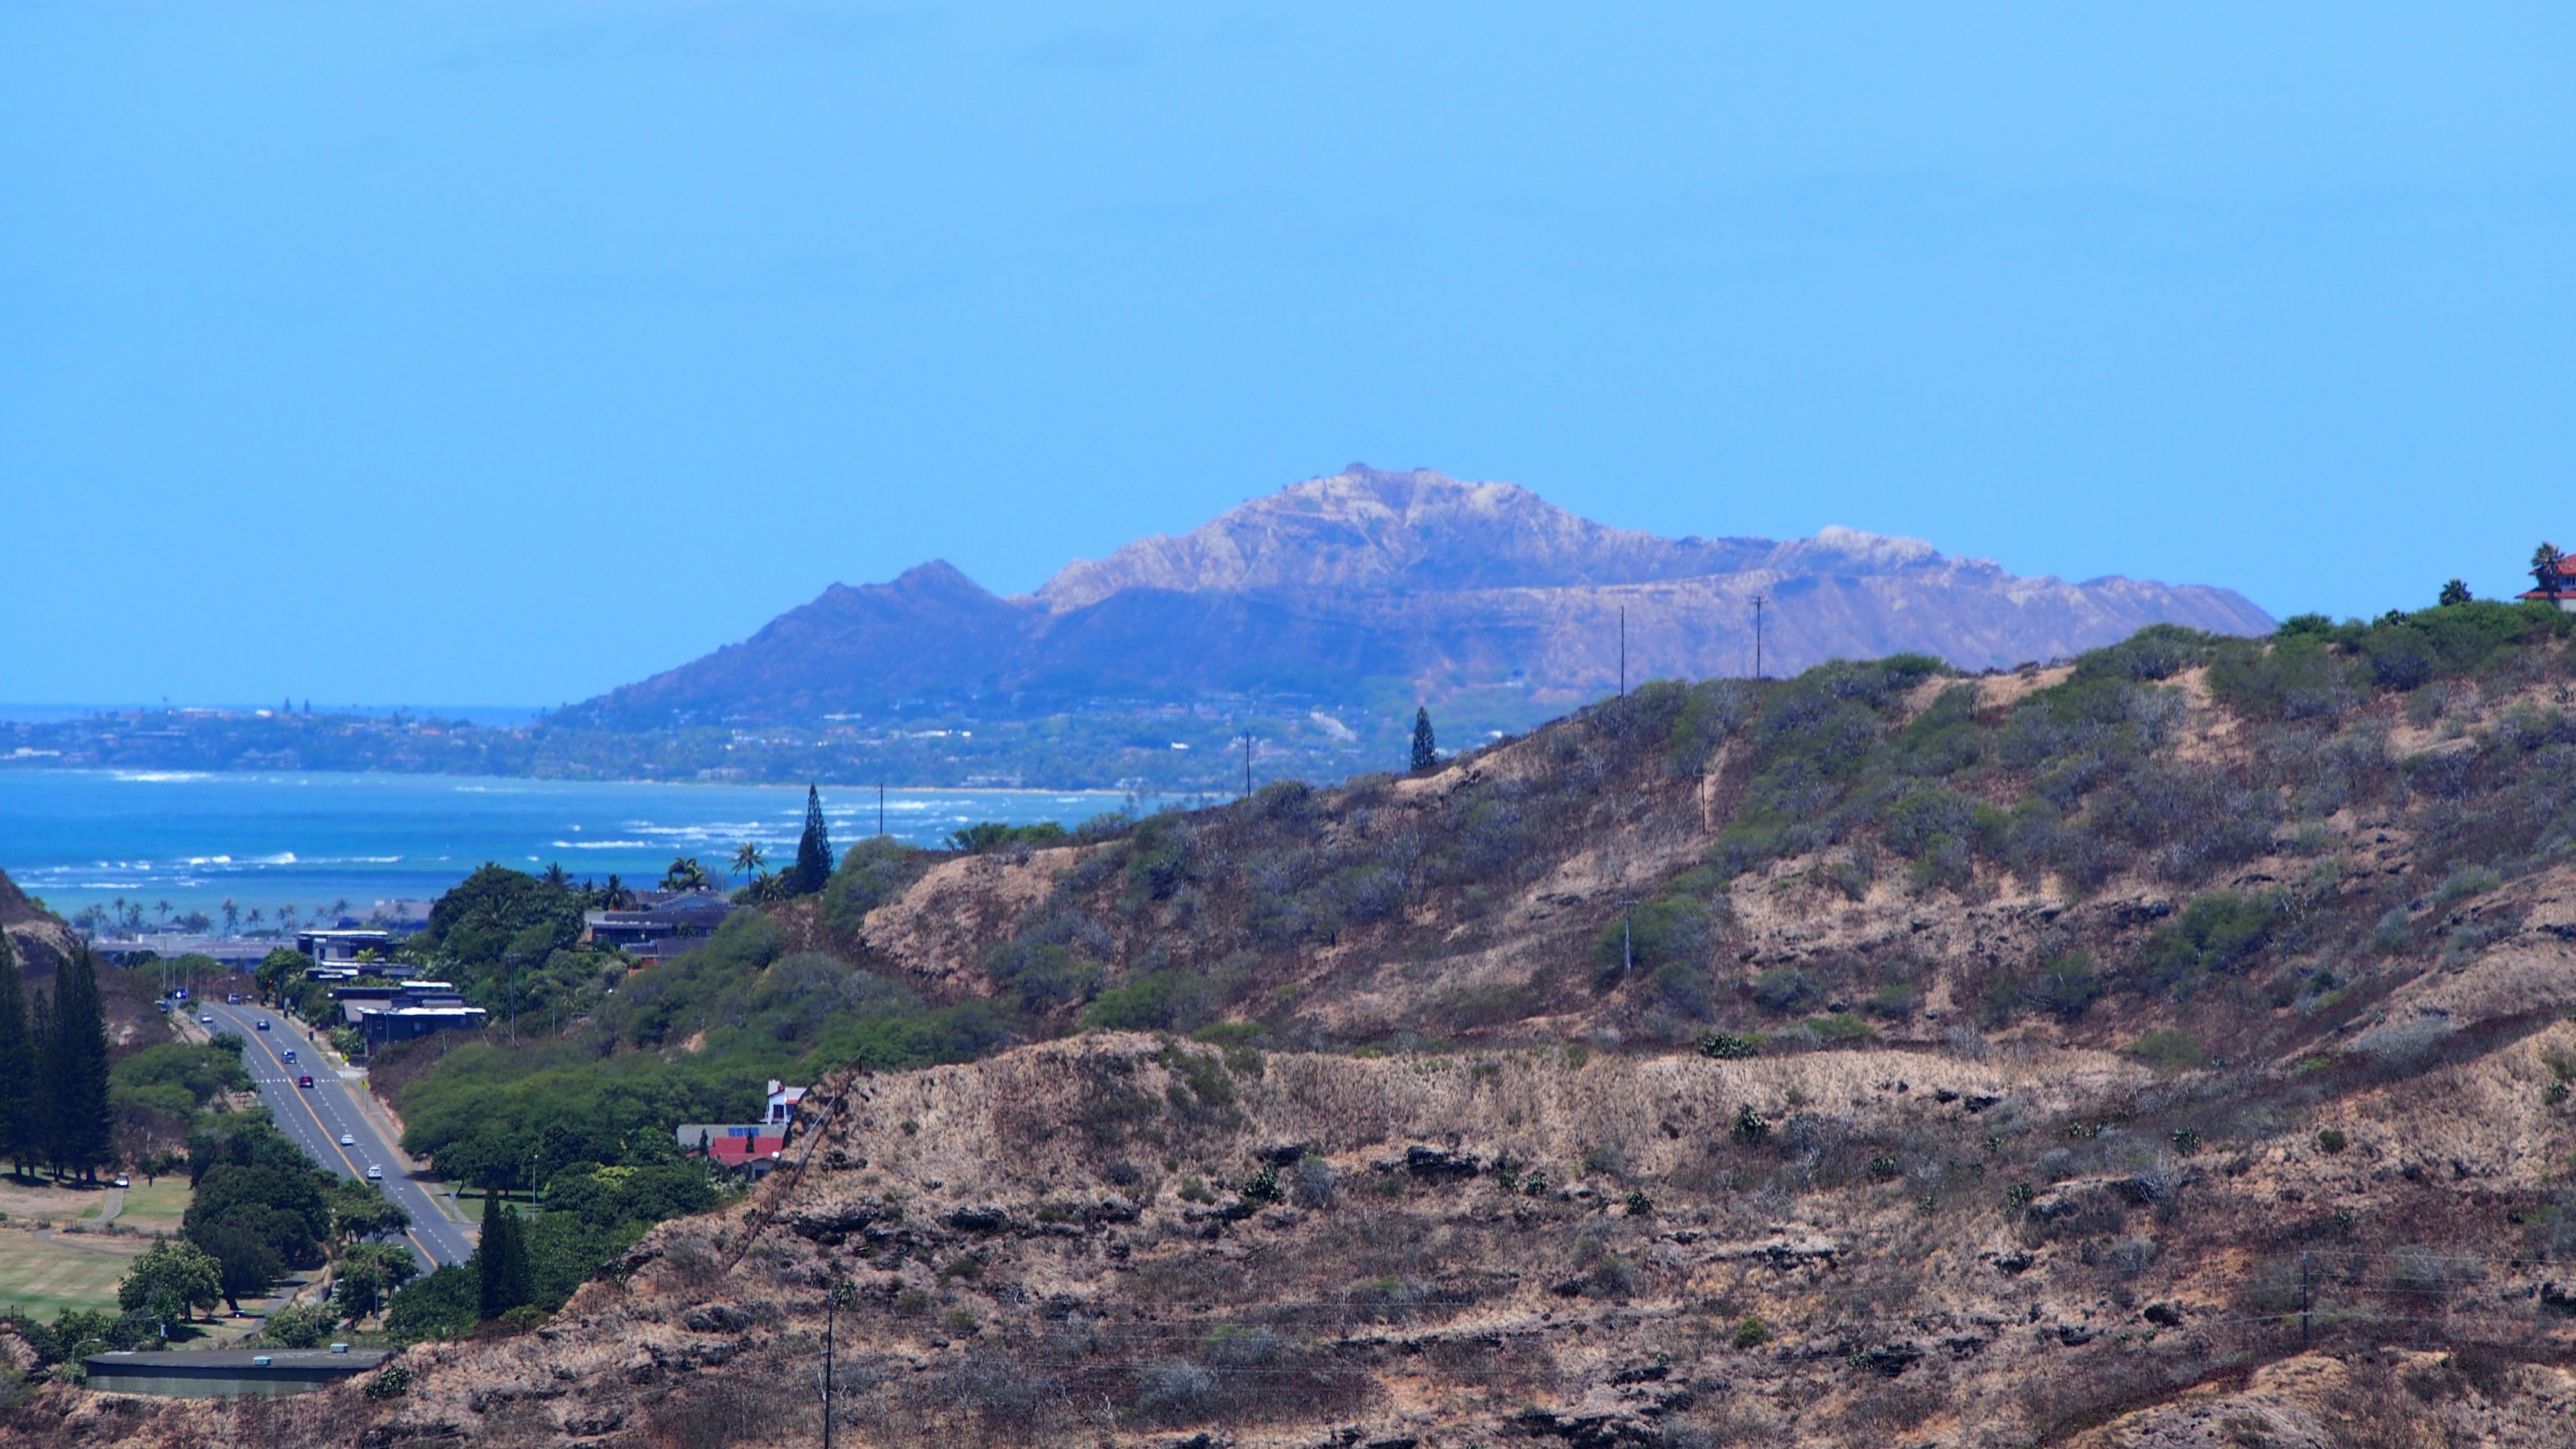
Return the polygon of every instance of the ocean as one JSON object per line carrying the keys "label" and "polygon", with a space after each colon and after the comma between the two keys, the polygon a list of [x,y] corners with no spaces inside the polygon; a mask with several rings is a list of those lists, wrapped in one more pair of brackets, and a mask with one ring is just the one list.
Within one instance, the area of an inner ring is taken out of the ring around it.
{"label": "ocean", "polygon": [[[773,869],[792,861],[805,814],[803,787],[567,781],[330,772],[184,772],[0,769],[0,869],[62,916],[121,899],[141,905],[150,924],[164,902],[174,915],[202,909],[220,925],[225,900],[272,923],[282,905],[308,921],[347,903],[346,912],[364,918],[378,900],[434,898],[487,860],[534,873],[557,861],[576,878],[618,875],[632,887],[657,883],[675,857],[691,856],[720,881],[742,841],[758,842]],[[909,843],[934,846],[961,826],[985,821],[1077,823],[1140,802],[1108,792],[1004,790],[888,790],[884,798],[885,832]],[[826,788],[821,795],[836,850],[877,832],[878,796],[872,788]]]}

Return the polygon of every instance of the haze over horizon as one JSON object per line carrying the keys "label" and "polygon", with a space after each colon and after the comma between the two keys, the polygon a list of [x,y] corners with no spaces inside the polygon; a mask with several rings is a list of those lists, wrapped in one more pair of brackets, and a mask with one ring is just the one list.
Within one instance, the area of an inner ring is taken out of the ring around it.
{"label": "haze over horizon", "polygon": [[1147,534],[1174,533],[1349,459],[1520,483],[1588,519],[1656,533],[1800,538],[1837,523],[2073,581],[2106,574],[2235,588],[2275,615],[2427,605],[2446,576],[2506,594],[2561,495],[2576,431],[2561,402],[2576,353],[2576,101],[2561,83],[2576,17],[2537,5],[2422,16],[2201,6],[2116,16],[1991,9],[1497,15],[1469,8],[1017,6],[921,11],[655,3],[125,10],[37,3],[0,15],[0,165],[16,224],[0,234],[0,481],[20,541],[0,579],[14,631],[0,697],[15,701],[572,701],[700,655],[821,592],[942,558],[1004,595]]}

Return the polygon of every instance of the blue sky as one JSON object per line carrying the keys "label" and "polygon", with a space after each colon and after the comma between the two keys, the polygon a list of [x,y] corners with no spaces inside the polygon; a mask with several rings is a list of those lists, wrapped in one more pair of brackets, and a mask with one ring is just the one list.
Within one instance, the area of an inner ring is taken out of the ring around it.
{"label": "blue sky", "polygon": [[0,599],[0,699],[558,703],[735,640],[816,591],[944,556],[998,591],[1355,459],[1515,480],[1594,518],[1668,533],[1798,535],[1841,522],[2068,578],[2110,573],[2234,585],[2277,614],[2422,605],[2449,575],[2500,593],[2541,535],[2575,546],[2576,11],[2563,6],[1977,6],[1011,5],[899,9],[458,0],[434,5],[13,4],[0,12]]}

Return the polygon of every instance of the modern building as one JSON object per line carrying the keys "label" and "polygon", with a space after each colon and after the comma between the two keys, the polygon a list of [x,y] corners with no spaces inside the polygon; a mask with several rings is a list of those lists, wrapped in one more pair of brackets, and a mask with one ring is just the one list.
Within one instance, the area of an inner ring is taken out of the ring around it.
{"label": "modern building", "polygon": [[391,1354],[381,1349],[353,1349],[344,1345],[314,1350],[110,1352],[84,1358],[88,1389],[94,1392],[187,1397],[218,1397],[306,1393],[380,1366]]}
{"label": "modern building", "polygon": [[647,901],[634,910],[586,910],[582,938],[583,943],[619,949],[640,959],[657,962],[686,951],[710,934],[736,907],[715,892],[686,892]]}
{"label": "modern building", "polygon": [[[486,1009],[467,1005],[449,982],[413,980],[386,987],[366,986],[337,988],[333,996],[343,1001],[343,1012],[362,1032],[370,1054],[387,1045],[449,1030],[480,1030],[489,1018]],[[342,993],[366,993],[353,999]]]}
{"label": "modern building", "polygon": [[295,937],[296,949],[319,965],[344,966],[355,964],[361,953],[371,951],[381,954],[392,946],[392,933],[381,929],[334,927],[301,931]]}

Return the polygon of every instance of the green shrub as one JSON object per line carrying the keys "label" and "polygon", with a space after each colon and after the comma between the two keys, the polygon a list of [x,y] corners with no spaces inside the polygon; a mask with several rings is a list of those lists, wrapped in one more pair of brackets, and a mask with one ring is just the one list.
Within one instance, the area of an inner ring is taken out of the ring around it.
{"label": "green shrub", "polygon": [[2083,1016],[2106,990],[2089,953],[2079,950],[2049,959],[2023,988],[2023,997],[2035,1009],[2046,1011],[2070,1022]]}
{"label": "green shrub", "polygon": [[1713,1032],[1699,1038],[1698,1049],[1702,1055],[1719,1060],[1735,1060],[1753,1057],[1759,1052],[1759,1038],[1718,1032]]}
{"label": "green shrub", "polygon": [[2205,1052],[2197,1038],[2182,1028],[2168,1028],[2146,1035],[2128,1049],[2131,1053],[2165,1070],[2185,1070],[2199,1068],[2206,1060]]}
{"label": "green shrub", "polygon": [[2324,1128],[2315,1135],[2315,1143],[2319,1150],[2329,1155],[2340,1154],[2348,1145],[2348,1136],[2339,1128]]}
{"label": "green shrub", "polygon": [[1759,1317],[1747,1315],[1736,1327],[1733,1336],[1734,1346],[1740,1350],[1750,1350],[1761,1346],[1771,1341],[1773,1334],[1767,1324]]}
{"label": "green shrub", "polygon": [[1805,1024],[1808,1030],[1825,1042],[1837,1044],[1852,1044],[1876,1039],[1877,1034],[1874,1028],[1856,1016],[1844,1013],[1829,1013],[1812,1018]]}
{"label": "green shrub", "polygon": [[2185,993],[2204,975],[2233,973],[2267,944],[2281,917],[2278,907],[2268,898],[2223,891],[2193,900],[2175,921],[2154,933],[2141,954],[2141,982],[2150,990]]}

